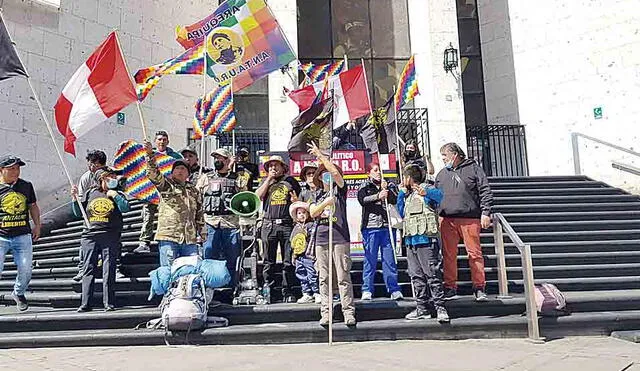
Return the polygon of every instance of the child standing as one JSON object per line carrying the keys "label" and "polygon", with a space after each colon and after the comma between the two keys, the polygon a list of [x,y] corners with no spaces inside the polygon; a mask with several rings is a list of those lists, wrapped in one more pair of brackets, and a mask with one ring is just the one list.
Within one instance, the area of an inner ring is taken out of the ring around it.
{"label": "child standing", "polygon": [[319,295],[318,280],[318,276],[314,267],[315,259],[313,236],[313,222],[311,222],[309,212],[309,204],[305,202],[297,201],[290,206],[289,211],[291,216],[296,222],[291,235],[290,240],[295,261],[295,273],[301,285],[303,296],[296,302],[300,304],[312,303],[321,304],[321,296]]}
{"label": "child standing", "polygon": [[415,293],[417,306],[415,310],[408,314],[405,318],[409,320],[415,320],[429,318],[431,307],[435,310],[438,322],[447,324],[450,320],[448,313],[444,305],[444,294],[438,236],[439,231],[438,216],[435,211],[443,196],[442,192],[436,188],[422,183],[422,171],[417,165],[407,167],[404,171],[403,187],[400,188],[397,201],[397,206],[399,213],[403,218],[403,234],[404,242],[407,247],[407,257],[409,273]]}

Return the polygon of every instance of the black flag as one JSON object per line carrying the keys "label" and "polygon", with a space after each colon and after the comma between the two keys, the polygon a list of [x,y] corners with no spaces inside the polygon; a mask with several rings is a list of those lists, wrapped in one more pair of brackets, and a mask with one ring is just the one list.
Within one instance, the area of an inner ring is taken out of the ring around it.
{"label": "black flag", "polygon": [[393,107],[393,97],[385,105],[373,111],[373,114],[368,116],[360,130],[360,134],[363,140],[365,147],[369,149],[371,153],[382,153],[386,154],[395,150],[397,141],[395,119],[395,113]]}
{"label": "black flag", "polygon": [[21,76],[29,77],[28,76],[17,54],[1,15],[0,16],[0,81],[16,76],[23,75]]}
{"label": "black flag", "polygon": [[311,107],[301,113],[292,121],[292,136],[288,146],[288,151],[292,159],[298,160],[301,154],[307,153],[308,148],[307,143],[315,142],[323,153],[330,153],[331,149],[332,132],[333,124],[333,99],[330,97],[323,100],[316,100]]}

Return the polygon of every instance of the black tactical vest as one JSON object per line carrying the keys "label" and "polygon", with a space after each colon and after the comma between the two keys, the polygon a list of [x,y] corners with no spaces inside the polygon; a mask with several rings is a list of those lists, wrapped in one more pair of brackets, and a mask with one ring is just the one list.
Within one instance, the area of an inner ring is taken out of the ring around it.
{"label": "black tactical vest", "polygon": [[225,177],[221,177],[216,174],[212,174],[208,175],[208,185],[204,193],[204,201],[203,206],[205,214],[216,215],[228,215],[233,213],[228,209],[229,201],[238,191],[236,184],[236,174],[230,173]]}

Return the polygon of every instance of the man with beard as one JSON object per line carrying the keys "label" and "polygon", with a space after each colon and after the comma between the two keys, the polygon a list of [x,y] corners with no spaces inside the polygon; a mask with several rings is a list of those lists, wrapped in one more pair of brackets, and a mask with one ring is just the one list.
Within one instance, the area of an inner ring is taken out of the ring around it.
{"label": "man with beard", "polygon": [[276,253],[279,244],[283,263],[283,270],[282,293],[284,302],[294,303],[296,300],[291,291],[295,277],[294,268],[292,264],[292,251],[290,241],[290,236],[293,230],[293,221],[289,213],[290,206],[300,193],[301,188],[298,182],[291,176],[287,176],[288,166],[280,156],[274,155],[263,165],[268,174],[256,191],[256,193],[263,203],[264,217],[262,227],[262,239],[266,246],[263,272],[265,293],[270,293],[270,288],[274,282],[273,272],[276,261]]}
{"label": "man with beard", "polygon": [[[196,183],[200,174],[200,167],[199,160],[197,152],[190,147],[186,147],[179,152],[183,157],[185,162],[186,162],[190,169],[190,175],[188,181],[194,184]],[[203,166],[202,170],[202,174],[207,174],[212,170]]]}
{"label": "man with beard", "polygon": [[227,207],[230,200],[237,192],[246,191],[246,185],[241,185],[236,173],[230,170],[233,164],[233,158],[228,150],[221,148],[214,151],[211,155],[214,159],[214,170],[199,178],[196,187],[203,197],[204,218],[207,230],[207,238],[204,244],[204,259],[225,260],[231,277],[235,277],[237,259],[240,253],[241,245],[239,230],[239,217],[231,212]]}

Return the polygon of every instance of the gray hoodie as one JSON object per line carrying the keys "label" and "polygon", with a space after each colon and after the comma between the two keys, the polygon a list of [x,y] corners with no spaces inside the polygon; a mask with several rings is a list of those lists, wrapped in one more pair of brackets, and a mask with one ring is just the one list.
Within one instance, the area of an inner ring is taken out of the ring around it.
{"label": "gray hoodie", "polygon": [[444,198],[440,205],[440,216],[462,218],[474,218],[479,219],[481,215],[490,216],[493,203],[493,197],[486,174],[480,166],[472,159],[466,159],[452,169],[444,168],[436,175],[436,187],[440,189],[444,194]]}

